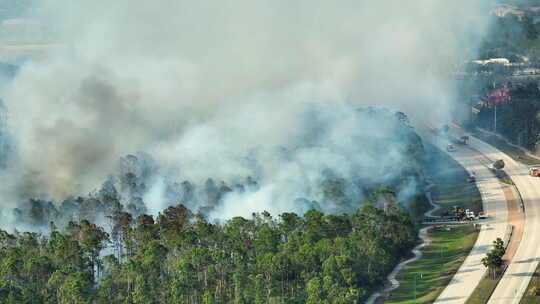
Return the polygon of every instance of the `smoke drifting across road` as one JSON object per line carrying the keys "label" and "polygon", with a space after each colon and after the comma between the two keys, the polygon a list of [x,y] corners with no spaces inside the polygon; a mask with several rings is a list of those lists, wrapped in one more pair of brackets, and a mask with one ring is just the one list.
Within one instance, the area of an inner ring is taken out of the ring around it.
{"label": "smoke drifting across road", "polygon": [[[144,197],[151,210],[156,211],[167,205],[163,192],[165,179],[188,179],[203,183],[207,177],[232,182],[251,175],[261,181],[261,190],[252,195],[229,196],[215,212],[214,217],[228,217],[269,209],[274,212],[301,211],[303,207],[287,205],[297,197],[317,200],[312,188],[328,168],[342,178],[357,176],[378,182],[381,167],[400,166],[404,160],[399,145],[391,141],[377,154],[362,153],[362,145],[354,141],[356,136],[385,138],[392,125],[383,121],[364,120],[353,111],[359,106],[376,105],[399,109],[411,115],[442,121],[452,109],[455,96],[451,73],[457,64],[474,54],[479,39],[486,29],[489,10],[482,1],[343,1],[338,3],[323,1],[231,1],[227,2],[166,0],[150,1],[68,1],[50,0],[34,10],[39,18],[55,24],[58,29],[57,39],[69,46],[50,55],[49,61],[25,64],[3,94],[10,115],[9,127],[16,142],[16,157],[3,177],[3,206],[14,207],[20,198],[35,197],[60,200],[72,194],[85,194],[100,185],[113,170],[121,156],[141,150],[151,154],[165,177],[155,178]],[[292,152],[281,155],[280,148]]]}

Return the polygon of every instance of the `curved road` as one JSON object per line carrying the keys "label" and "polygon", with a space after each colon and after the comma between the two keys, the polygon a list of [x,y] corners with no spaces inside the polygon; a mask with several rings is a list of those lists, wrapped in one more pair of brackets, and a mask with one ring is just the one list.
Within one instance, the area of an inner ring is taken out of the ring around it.
{"label": "curved road", "polygon": [[538,232],[540,231],[540,178],[535,178],[528,175],[528,167],[515,161],[502,152],[478,139],[471,137],[470,146],[483,154],[492,161],[499,159],[503,159],[506,165],[504,170],[511,178],[519,190],[523,200],[526,215],[523,235],[521,243],[515,255],[493,294],[488,303],[494,303],[517,304],[520,300],[526,290],[530,280],[538,264],[540,257],[540,236]]}
{"label": "curved road", "polygon": [[[486,268],[482,265],[481,260],[492,247],[492,242],[498,237],[503,238],[507,228],[507,202],[502,188],[498,180],[490,170],[485,166],[489,161],[483,157],[480,153],[467,149],[458,149],[458,151],[452,152],[446,152],[452,157],[469,172],[475,172],[477,177],[476,183],[482,197],[483,206],[484,212],[488,215],[488,219],[483,224],[475,245],[459,269],[450,282],[434,303],[456,304],[465,302],[473,292],[476,287],[486,272]],[[440,149],[446,151],[447,140],[435,136],[430,132],[423,132],[422,137]]]}

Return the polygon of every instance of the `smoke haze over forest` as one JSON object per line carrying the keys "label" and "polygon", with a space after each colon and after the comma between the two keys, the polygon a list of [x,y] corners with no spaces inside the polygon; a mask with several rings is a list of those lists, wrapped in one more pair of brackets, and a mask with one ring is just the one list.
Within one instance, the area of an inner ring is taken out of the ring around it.
{"label": "smoke haze over forest", "polygon": [[[208,178],[231,185],[242,183],[250,176],[257,181],[257,190],[242,192],[233,189],[210,214],[216,218],[228,218],[264,210],[304,212],[313,205],[292,202],[299,198],[321,202],[324,196],[316,187],[329,177],[348,181],[345,196],[358,202],[364,198],[354,183],[360,181],[370,185],[385,184],[394,178],[383,169],[413,166],[404,150],[411,144],[409,135],[395,130],[404,127],[393,120],[357,112],[358,107],[381,106],[438,122],[446,120],[457,97],[451,74],[461,62],[474,56],[479,39],[487,29],[489,8],[484,1],[347,1],[338,3],[319,1],[237,1],[217,4],[211,1],[70,1],[48,0],[36,5],[29,16],[55,26],[54,42],[65,44],[42,61],[28,61],[20,67],[16,77],[1,90],[9,116],[8,125],[12,146],[7,168],[0,175],[2,207],[15,208],[20,200],[35,197],[59,202],[73,195],[85,195],[100,187],[108,179],[114,181],[121,157],[141,151],[149,157],[144,189],[138,193],[152,214],[171,204],[166,190],[173,182],[187,180],[202,186]],[[326,204],[321,209],[331,212],[349,211],[337,205]],[[415,189],[414,180],[399,189]]]}

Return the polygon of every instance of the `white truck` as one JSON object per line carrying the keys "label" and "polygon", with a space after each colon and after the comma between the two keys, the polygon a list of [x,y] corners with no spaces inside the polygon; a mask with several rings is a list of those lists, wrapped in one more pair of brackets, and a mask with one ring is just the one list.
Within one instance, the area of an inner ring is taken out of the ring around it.
{"label": "white truck", "polygon": [[474,220],[475,218],[474,212],[469,210],[470,209],[466,209],[465,212],[465,219],[470,220]]}

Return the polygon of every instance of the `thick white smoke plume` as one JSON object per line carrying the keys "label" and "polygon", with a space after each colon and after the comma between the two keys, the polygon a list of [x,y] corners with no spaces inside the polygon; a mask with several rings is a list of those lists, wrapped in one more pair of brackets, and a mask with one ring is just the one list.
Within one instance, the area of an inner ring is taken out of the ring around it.
{"label": "thick white smoke plume", "polygon": [[[36,17],[58,29],[53,41],[65,45],[43,60],[26,63],[2,95],[9,112],[9,127],[16,141],[17,155],[3,179],[10,181],[4,192],[3,206],[15,207],[17,198],[36,197],[60,200],[70,195],[88,193],[102,183],[115,167],[120,156],[139,151],[150,153],[167,176],[180,180],[187,179],[202,184],[208,177],[233,183],[249,175],[260,180],[259,191],[234,192],[223,199],[224,203],[212,212],[214,217],[227,217],[265,210],[276,212],[291,211],[287,203],[299,196],[313,201],[318,198],[312,187],[321,180],[325,167],[343,179],[357,175],[376,180],[385,178],[384,168],[401,165],[403,154],[392,141],[376,155],[365,154],[354,137],[364,134],[382,138],[389,127],[384,121],[363,123],[353,111],[359,105],[389,106],[415,116],[444,119],[452,109],[455,96],[452,76],[455,66],[474,53],[476,42],[485,29],[488,12],[482,1],[392,0],[370,1],[200,1],[167,0],[147,1],[120,0],[116,1],[94,0],[68,1],[50,0],[34,10]],[[166,205],[164,180],[154,180],[155,185],[143,198],[152,212]],[[293,211],[311,207],[300,204]],[[278,149],[287,149],[288,153],[281,155]],[[365,172],[355,172],[361,166]]]}

